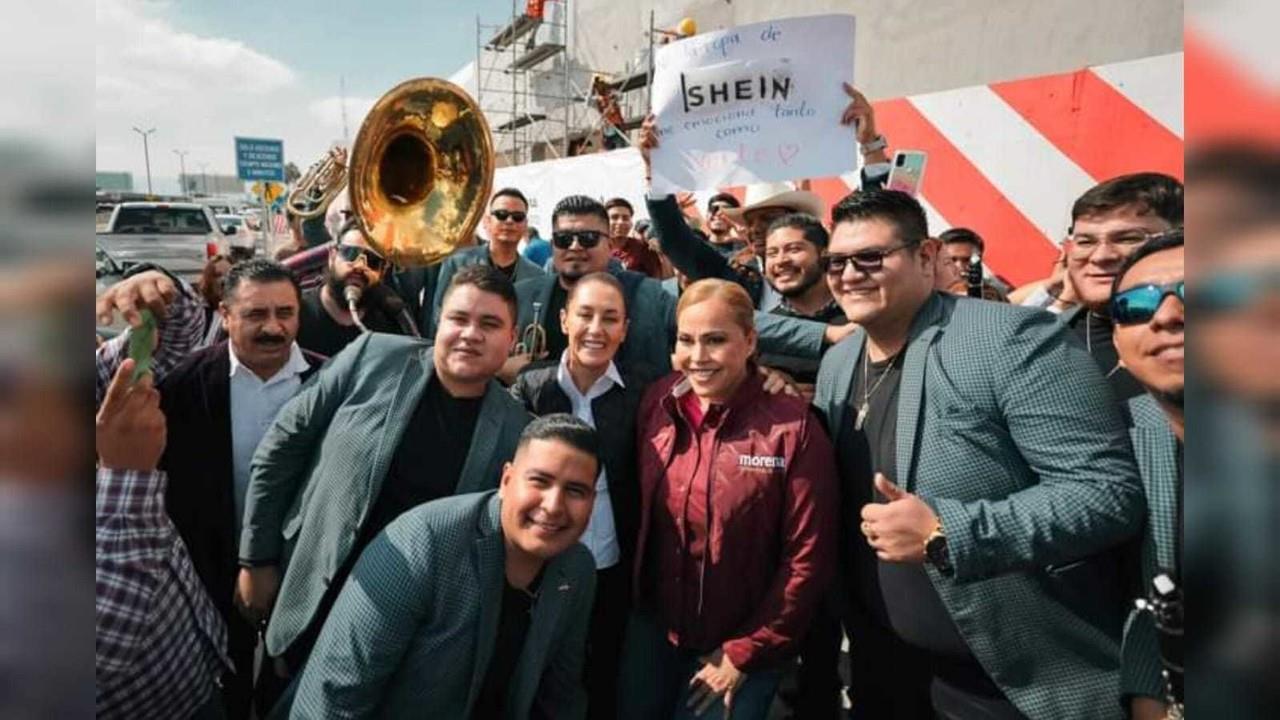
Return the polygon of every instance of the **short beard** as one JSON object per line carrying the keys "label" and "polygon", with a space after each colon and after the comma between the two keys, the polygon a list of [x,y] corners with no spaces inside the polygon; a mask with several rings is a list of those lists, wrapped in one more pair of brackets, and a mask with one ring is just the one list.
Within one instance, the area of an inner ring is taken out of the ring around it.
{"label": "short beard", "polygon": [[1185,393],[1184,388],[1177,388],[1176,390],[1162,391],[1150,389],[1152,396],[1159,402],[1168,406],[1175,408],[1180,412],[1184,410],[1184,397]]}
{"label": "short beard", "polygon": [[784,291],[774,287],[774,290],[784,297],[790,299],[800,297],[812,289],[822,279],[820,274],[815,274],[811,277],[802,270],[802,276],[800,284]]}
{"label": "short beard", "polygon": [[[346,282],[337,279],[335,275],[331,271],[327,274],[326,283],[331,297],[343,307],[346,307],[347,303],[345,295]],[[357,285],[362,291],[360,297],[357,301],[357,308],[362,310],[366,309],[372,297],[373,286],[371,285],[362,287]]]}

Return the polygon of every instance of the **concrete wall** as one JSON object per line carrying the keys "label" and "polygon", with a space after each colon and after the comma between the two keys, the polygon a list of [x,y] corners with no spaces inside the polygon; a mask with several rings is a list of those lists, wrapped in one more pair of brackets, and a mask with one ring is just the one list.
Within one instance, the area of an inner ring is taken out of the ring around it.
{"label": "concrete wall", "polygon": [[872,99],[889,98],[1077,69],[1082,67],[1173,52],[1182,50],[1183,0],[787,0],[657,0],[637,2],[618,0],[570,0],[572,53],[576,62],[602,71],[619,72],[648,41],[645,37],[651,8],[659,26],[672,27],[682,16],[694,17],[701,32],[782,17],[832,13],[854,14],[858,23],[855,59],[855,83]]}

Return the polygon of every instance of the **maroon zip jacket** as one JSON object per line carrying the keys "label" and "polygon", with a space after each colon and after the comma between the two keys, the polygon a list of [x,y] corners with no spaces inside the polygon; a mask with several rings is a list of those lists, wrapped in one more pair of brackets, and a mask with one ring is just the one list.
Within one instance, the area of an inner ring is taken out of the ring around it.
{"label": "maroon zip jacket", "polygon": [[678,372],[655,383],[645,395],[638,421],[641,511],[634,577],[639,602],[656,610],[674,645],[702,652],[721,647],[736,667],[745,672],[775,667],[793,654],[835,572],[838,496],[833,449],[825,431],[804,399],[765,393],[762,379],[753,369],[730,403],[708,411],[697,431],[679,408],[679,397],[692,390]]}

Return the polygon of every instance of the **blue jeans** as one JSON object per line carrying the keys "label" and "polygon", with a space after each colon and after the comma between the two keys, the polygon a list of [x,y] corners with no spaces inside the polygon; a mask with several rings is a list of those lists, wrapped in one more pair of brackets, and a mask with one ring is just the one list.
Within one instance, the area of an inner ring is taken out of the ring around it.
{"label": "blue jeans", "polygon": [[[689,682],[704,665],[699,659],[701,653],[676,647],[667,640],[666,633],[651,613],[636,611],[629,618],[621,666],[618,717],[624,720],[653,720],[658,719],[681,720],[723,720],[725,716],[723,700],[719,699],[701,716],[695,715],[695,710],[686,706],[690,693]],[[748,674],[734,696],[731,714],[732,720],[764,720],[767,716],[781,678],[780,670],[760,670]]]}

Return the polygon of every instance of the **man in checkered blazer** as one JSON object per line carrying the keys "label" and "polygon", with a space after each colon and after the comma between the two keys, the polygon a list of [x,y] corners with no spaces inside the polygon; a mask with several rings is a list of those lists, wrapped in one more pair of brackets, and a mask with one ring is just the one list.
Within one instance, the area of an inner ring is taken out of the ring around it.
{"label": "man in checkered blazer", "polygon": [[833,231],[824,264],[833,295],[860,330],[828,352],[822,363],[814,401],[836,442],[843,487],[845,571],[853,661],[853,717],[1119,718],[1120,641],[1124,602],[1115,547],[1134,536],[1144,520],[1143,494],[1118,408],[1101,374],[1048,312],[935,293],[932,287],[937,241],[929,239],[924,213],[916,199],[895,191],[865,191],[847,197],[832,210]]}

